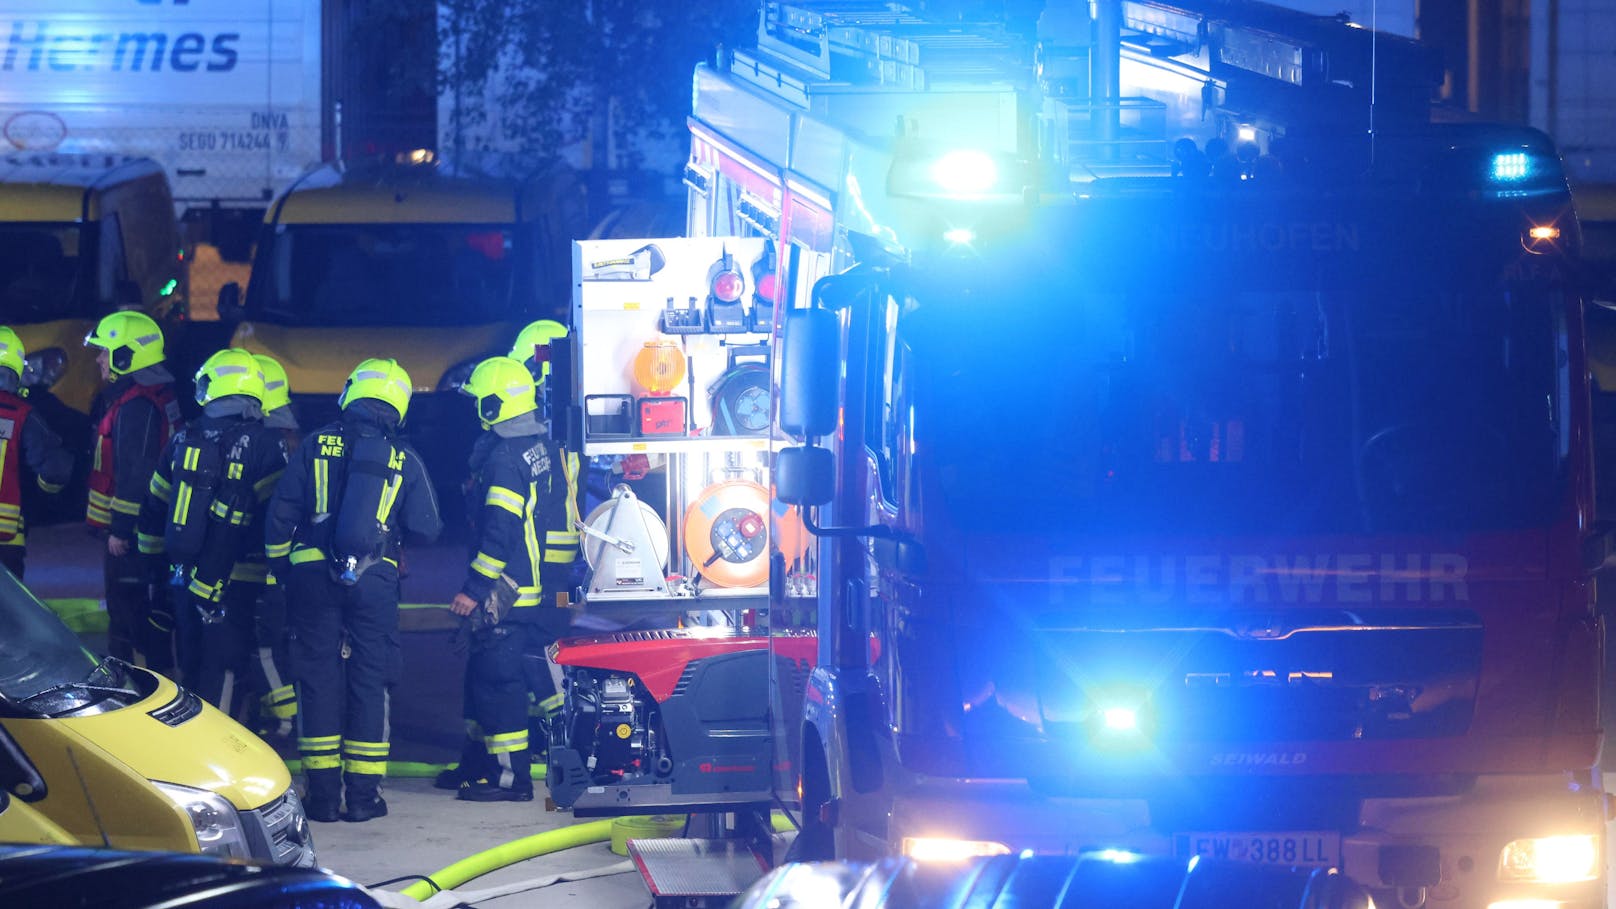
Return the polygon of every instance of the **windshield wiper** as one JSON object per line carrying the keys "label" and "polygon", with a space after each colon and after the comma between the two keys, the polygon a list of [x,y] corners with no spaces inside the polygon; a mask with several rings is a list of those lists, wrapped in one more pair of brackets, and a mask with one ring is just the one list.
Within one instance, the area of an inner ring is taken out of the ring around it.
{"label": "windshield wiper", "polygon": [[113,695],[119,695],[138,696],[139,692],[131,690],[109,686],[97,685],[86,682],[67,682],[51,686],[36,693],[20,699],[17,703],[22,705],[47,695],[66,690],[72,690],[103,693]]}
{"label": "windshield wiper", "polygon": [[138,697],[139,691],[108,685],[98,685],[87,680],[93,678],[98,674],[104,673],[110,678],[114,677],[112,673],[112,659],[105,658],[92,669],[86,681],[67,682],[56,684],[19,700],[17,704],[22,705],[50,694],[66,690],[72,690]]}

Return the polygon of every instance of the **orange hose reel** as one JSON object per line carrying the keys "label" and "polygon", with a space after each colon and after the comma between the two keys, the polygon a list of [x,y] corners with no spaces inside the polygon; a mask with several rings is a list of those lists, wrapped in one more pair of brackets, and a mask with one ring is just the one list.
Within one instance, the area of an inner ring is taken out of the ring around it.
{"label": "orange hose reel", "polygon": [[762,585],[768,578],[769,494],[764,487],[748,480],[728,480],[708,487],[699,494],[686,511],[683,534],[686,551],[699,574],[715,585],[723,587],[750,587]]}

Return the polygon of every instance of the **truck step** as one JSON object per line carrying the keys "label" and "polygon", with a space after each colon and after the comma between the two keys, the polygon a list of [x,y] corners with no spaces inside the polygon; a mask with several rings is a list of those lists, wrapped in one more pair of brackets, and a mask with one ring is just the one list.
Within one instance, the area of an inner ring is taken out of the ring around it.
{"label": "truck step", "polygon": [[630,840],[627,845],[629,855],[639,870],[658,909],[690,909],[725,906],[736,895],[742,892],[767,871],[767,862],[743,843],[726,839],[657,838]]}

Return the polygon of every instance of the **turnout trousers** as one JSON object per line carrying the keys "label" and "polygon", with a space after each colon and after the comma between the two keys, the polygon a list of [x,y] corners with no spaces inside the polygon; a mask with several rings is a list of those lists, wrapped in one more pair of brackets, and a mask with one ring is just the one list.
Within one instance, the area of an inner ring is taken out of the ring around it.
{"label": "turnout trousers", "polygon": [[127,662],[135,662],[137,652],[144,660],[144,666],[170,677],[175,674],[174,641],[174,621],[166,596],[159,591],[150,557],[135,552],[133,546],[128,554],[117,557],[105,552],[103,543],[105,595],[109,622],[108,653]]}
{"label": "turnout trousers", "polygon": [[468,738],[461,765],[468,780],[482,779],[505,790],[532,791],[529,745],[529,682],[525,671],[526,653],[534,630],[523,622],[508,622],[473,634],[464,687]]}
{"label": "turnout trousers", "polygon": [[290,661],[286,589],[271,576],[263,591],[256,614],[255,640],[257,648],[254,663],[254,681],[261,698],[261,723],[255,727],[264,733],[285,737],[292,735],[297,706]]}
{"label": "turnout trousers", "polygon": [[373,566],[351,587],[333,581],[324,559],[293,566],[286,580],[290,658],[298,707],[297,734],[311,801],[334,807],[342,789],[350,806],[377,798],[389,756],[389,703],[391,689],[401,674],[401,657],[398,624],[399,578],[396,566],[384,561]]}
{"label": "turnout trousers", "polygon": [[197,600],[188,590],[173,588],[171,600],[175,616],[177,657],[183,683],[223,712],[250,728],[254,728],[261,683],[254,671],[256,613],[264,584],[249,581],[230,581],[218,606],[223,608],[224,618],[217,622],[204,622],[196,606]]}

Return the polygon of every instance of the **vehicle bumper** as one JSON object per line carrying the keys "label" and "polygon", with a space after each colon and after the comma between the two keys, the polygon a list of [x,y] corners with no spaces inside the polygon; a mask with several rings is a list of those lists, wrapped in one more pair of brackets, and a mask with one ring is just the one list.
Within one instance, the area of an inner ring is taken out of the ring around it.
{"label": "vehicle bumper", "polygon": [[[1529,905],[1570,909],[1605,906],[1606,795],[1597,781],[1577,783],[1567,774],[1484,776],[1458,795],[1364,799],[1358,803],[1356,829],[1339,831],[1341,870],[1391,905],[1434,906],[1444,909],[1482,909],[1505,901],[1538,901]],[[925,780],[896,788],[885,838],[853,831],[845,847],[851,857],[864,858],[901,852],[906,836],[996,842],[1015,852],[1066,854],[1106,849],[1150,855],[1186,853],[1185,831],[1154,825],[1147,799],[1066,798],[1044,797],[1020,781]],[[1597,878],[1558,884],[1500,881],[1499,861],[1506,845],[1519,838],[1591,834],[1598,846]],[[1398,875],[1432,875],[1434,880],[1420,885]]]}

